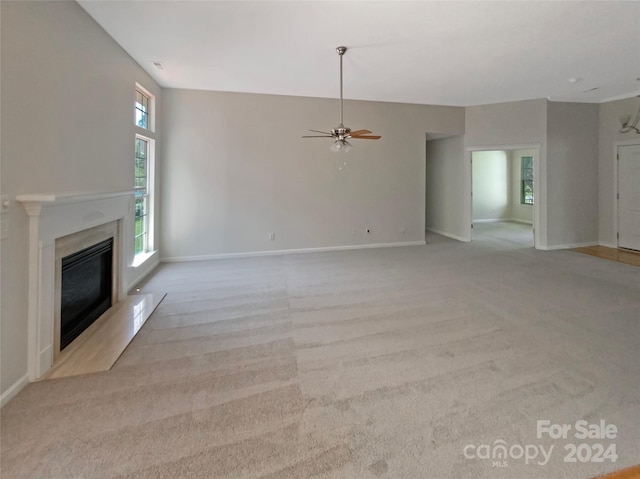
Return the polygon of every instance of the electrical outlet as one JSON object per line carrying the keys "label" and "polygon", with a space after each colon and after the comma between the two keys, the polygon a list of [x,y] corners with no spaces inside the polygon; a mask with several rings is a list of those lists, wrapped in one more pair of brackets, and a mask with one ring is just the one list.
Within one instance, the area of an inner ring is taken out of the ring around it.
{"label": "electrical outlet", "polygon": [[272,231],[269,235],[269,240],[271,240],[271,241],[275,240],[275,233],[273,232]]}

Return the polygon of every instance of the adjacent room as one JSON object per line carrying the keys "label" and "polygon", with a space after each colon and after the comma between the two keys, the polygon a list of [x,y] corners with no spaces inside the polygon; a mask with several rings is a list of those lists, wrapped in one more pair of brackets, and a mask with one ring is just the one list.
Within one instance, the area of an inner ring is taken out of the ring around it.
{"label": "adjacent room", "polygon": [[394,478],[640,478],[640,2],[576,2],[114,1],[100,0],[0,1],[0,197],[0,475],[4,478],[234,478]]}
{"label": "adjacent room", "polygon": [[533,225],[534,211],[534,160],[538,153],[536,149],[495,150],[471,151],[472,179],[472,241],[491,238],[526,247],[534,247]]}

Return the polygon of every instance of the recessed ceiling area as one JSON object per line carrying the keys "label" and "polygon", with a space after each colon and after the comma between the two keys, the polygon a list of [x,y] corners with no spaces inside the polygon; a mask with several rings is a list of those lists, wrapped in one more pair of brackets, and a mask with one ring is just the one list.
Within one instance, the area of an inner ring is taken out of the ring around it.
{"label": "recessed ceiling area", "polygon": [[[162,87],[332,98],[336,98],[339,84],[337,46],[344,45],[350,48],[345,56],[344,98],[349,99],[459,106],[466,106],[541,98],[557,101],[598,102],[640,95],[640,2],[604,1],[599,2],[529,1],[494,2],[476,1],[369,2],[263,1],[82,1],[78,2]],[[161,62],[163,70],[153,65]]]}

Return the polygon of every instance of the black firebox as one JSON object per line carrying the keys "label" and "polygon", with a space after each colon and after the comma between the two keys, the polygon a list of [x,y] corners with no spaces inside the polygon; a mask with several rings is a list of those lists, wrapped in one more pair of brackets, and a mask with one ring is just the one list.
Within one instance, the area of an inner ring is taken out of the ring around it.
{"label": "black firebox", "polygon": [[111,307],[112,299],[113,237],[70,255],[62,258],[61,308],[61,330],[60,347],[61,351],[67,346],[109,308]]}

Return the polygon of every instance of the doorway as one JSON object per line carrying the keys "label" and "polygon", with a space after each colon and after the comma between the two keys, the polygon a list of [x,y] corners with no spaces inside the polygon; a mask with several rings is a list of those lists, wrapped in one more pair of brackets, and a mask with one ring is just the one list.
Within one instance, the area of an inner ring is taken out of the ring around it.
{"label": "doorway", "polygon": [[490,241],[506,247],[535,247],[534,219],[535,218],[534,171],[537,166],[539,147],[512,147],[501,149],[474,149],[470,151],[471,161],[471,241]]}
{"label": "doorway", "polygon": [[617,226],[618,246],[622,248],[640,251],[640,144],[618,146],[617,205]]}

